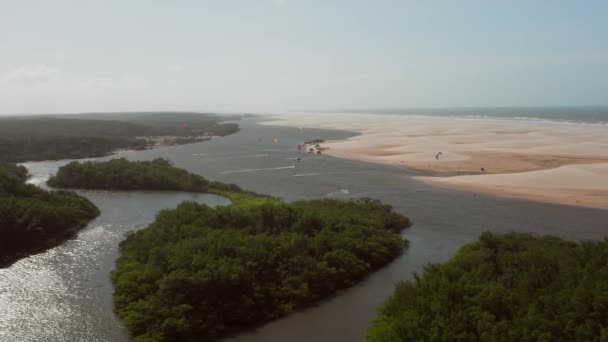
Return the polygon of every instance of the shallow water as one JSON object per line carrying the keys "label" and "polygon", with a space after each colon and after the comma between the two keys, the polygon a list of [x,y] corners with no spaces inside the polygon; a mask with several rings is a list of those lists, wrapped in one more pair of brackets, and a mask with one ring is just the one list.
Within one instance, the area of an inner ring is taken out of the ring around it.
{"label": "shallow water", "polygon": [[[347,132],[260,126],[249,120],[242,123],[243,130],[237,134],[203,143],[133,152],[124,152],[119,155],[136,161],[161,157],[169,158],[178,166],[200,174],[210,179],[236,183],[247,189],[292,200],[326,197],[347,199],[365,196],[376,198],[392,205],[400,212],[412,218],[414,226],[404,231],[404,236],[410,240],[410,247],[402,256],[361,283],[318,305],[270,323],[256,330],[226,340],[239,342],[296,341],[357,341],[362,337],[378,306],[391,294],[396,282],[411,278],[412,272],[421,270],[426,263],[446,260],[463,244],[477,238],[481,232],[518,230],[557,235],[572,239],[598,239],[608,235],[608,211],[539,203],[467,193],[432,187],[408,178],[417,173],[396,167],[297,153],[296,143],[316,138],[333,139],[347,138],[353,134]],[[225,198],[207,195],[138,192],[134,193],[81,191],[101,208],[102,215],[75,239],[47,252],[24,259],[6,269],[0,269],[0,341],[123,341],[128,340],[121,324],[112,312],[110,273],[117,255],[117,246],[126,232],[143,226],[152,221],[158,209],[173,207],[183,200],[196,200],[212,204],[225,204]],[[68,161],[25,164],[39,183],[53,170]],[[299,164],[292,159],[297,155],[303,159]]]}
{"label": "shallow water", "polygon": [[[162,209],[175,207],[179,203],[186,200],[199,202],[214,206],[229,204],[229,199],[209,194],[141,192],[78,191],[95,203],[101,211],[101,215],[93,221],[74,238],[57,247],[21,260],[9,267],[0,270],[0,341],[128,341],[119,319],[113,314],[111,296],[113,291],[110,280],[110,274],[117,256],[119,242],[123,239],[126,232],[143,227],[152,222],[157,212]],[[30,181],[34,183],[43,182],[59,163],[27,163],[27,167],[33,175]]]}

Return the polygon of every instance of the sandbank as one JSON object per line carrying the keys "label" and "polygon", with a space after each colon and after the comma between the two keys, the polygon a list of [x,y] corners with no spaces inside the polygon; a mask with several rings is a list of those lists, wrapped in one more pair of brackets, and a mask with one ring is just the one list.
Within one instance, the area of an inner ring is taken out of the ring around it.
{"label": "sandbank", "polygon": [[300,113],[280,116],[265,124],[317,128],[350,130],[361,134],[345,140],[324,142],[321,147],[327,148],[326,153],[337,157],[355,159],[400,166],[421,171],[423,175],[415,178],[428,183],[467,191],[489,193],[497,195],[608,209],[608,126],[600,124],[586,124],[520,120],[417,116],[413,115],[384,115],[337,113]]}

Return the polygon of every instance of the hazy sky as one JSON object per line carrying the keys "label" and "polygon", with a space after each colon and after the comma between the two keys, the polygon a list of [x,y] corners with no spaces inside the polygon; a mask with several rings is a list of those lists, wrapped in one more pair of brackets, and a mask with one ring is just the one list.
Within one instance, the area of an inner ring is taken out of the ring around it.
{"label": "hazy sky", "polygon": [[608,1],[466,0],[434,1],[280,0],[206,1],[152,0],[132,1],[0,0],[0,113],[62,112],[177,109],[233,111],[469,106],[608,105]]}

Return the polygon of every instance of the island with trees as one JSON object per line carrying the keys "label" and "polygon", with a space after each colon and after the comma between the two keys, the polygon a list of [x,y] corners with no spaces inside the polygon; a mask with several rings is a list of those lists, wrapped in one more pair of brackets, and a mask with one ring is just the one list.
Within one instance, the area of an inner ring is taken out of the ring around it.
{"label": "island with trees", "polygon": [[170,145],[183,144],[207,140],[214,136],[223,136],[237,132],[239,128],[238,123],[224,121],[229,120],[239,120],[238,116],[222,116],[211,114],[167,112],[158,113],[93,113],[76,115],[0,117],[0,160],[11,162],[69,159],[106,156],[120,149],[132,149],[136,150],[150,148],[160,145]]}
{"label": "island with trees", "polygon": [[145,190],[199,192],[208,192],[212,190],[240,190],[237,186],[208,181],[203,177],[175,167],[167,160],[160,158],[150,161],[131,161],[121,158],[102,162],[79,162],[75,161],[59,168],[58,172],[47,181],[48,186],[63,188],[70,188],[116,190]]}
{"label": "island with trees", "polygon": [[315,303],[353,285],[378,268],[387,264],[402,252],[405,244],[399,233],[410,221],[378,202],[366,199],[345,202],[329,199],[296,202],[289,204],[270,200],[258,205],[233,205],[215,208],[190,202],[183,203],[175,209],[161,211],[153,224],[130,235],[120,246],[121,255],[111,276],[115,286],[114,300],[117,312],[136,341],[186,341],[190,340],[211,341],[226,335],[249,329]]}
{"label": "island with trees", "polygon": [[394,293],[379,310],[379,314],[369,329],[365,342],[404,341],[608,341],[608,240],[596,242],[572,242],[549,236],[537,236],[520,233],[496,234],[487,232],[480,237],[479,241],[466,245],[450,260],[444,264],[428,265],[421,276],[415,276],[415,280],[399,283]]}
{"label": "island with trees", "polygon": [[387,264],[401,254],[406,244],[399,232],[410,225],[409,220],[393,211],[391,207],[370,199],[343,201],[324,199],[285,203],[277,199],[244,191],[234,185],[212,182],[172,166],[167,161],[131,162],[123,159],[106,162],[68,164],[49,180],[49,185],[60,186],[130,190],[135,183],[137,189],[203,191],[221,194],[230,198],[233,204],[215,208],[192,202],[184,202],[175,209],[161,211],[154,222],[146,228],[132,233],[120,245],[121,254],[111,275],[115,287],[114,300],[116,313],[122,318],[135,341],[178,341],[199,340],[210,341],[252,328],[318,302],[358,282],[375,270]]}
{"label": "island with trees", "polygon": [[85,198],[69,191],[47,191],[26,182],[28,176],[27,171],[23,166],[0,162],[0,267],[7,267],[19,259],[28,255],[41,252],[55,246],[72,237],[92,219],[100,213],[95,205]]}

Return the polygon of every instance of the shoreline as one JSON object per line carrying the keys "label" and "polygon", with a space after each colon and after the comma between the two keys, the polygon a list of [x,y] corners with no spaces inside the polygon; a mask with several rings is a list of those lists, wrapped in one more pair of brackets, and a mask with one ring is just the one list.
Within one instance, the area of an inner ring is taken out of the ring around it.
{"label": "shoreline", "polygon": [[473,182],[460,181],[459,176],[449,177],[439,177],[419,176],[412,178],[430,185],[436,186],[453,190],[468,192],[475,194],[488,194],[507,198],[522,199],[541,202],[583,207],[589,208],[602,209],[608,208],[608,190],[578,189],[568,189],[560,188],[549,190],[543,187],[523,186],[517,186],[498,184],[476,184]]}
{"label": "shoreline", "polygon": [[423,174],[412,178],[429,184],[464,191],[553,203],[604,209],[608,209],[608,137],[606,125],[577,124],[553,122],[534,122],[511,119],[490,119],[468,118],[354,114],[338,114],[326,115],[309,113],[301,116],[275,116],[272,120],[261,123],[267,125],[349,130],[360,134],[347,139],[326,141],[322,145],[326,154],[336,157],[403,167]]}
{"label": "shoreline", "polygon": [[[257,342],[359,341],[376,315],[378,305],[393,293],[395,282],[412,278],[413,272],[419,272],[429,263],[443,262],[451,257],[462,244],[475,240],[484,231],[505,232],[515,230],[545,235],[549,234],[572,240],[602,240],[606,234],[605,223],[608,219],[608,211],[578,207],[550,205],[539,202],[527,202],[431,187],[404,175],[400,168],[336,158],[311,158],[302,163],[307,172],[319,172],[320,176],[292,177],[292,170],[274,170],[259,172],[222,174],[227,170],[248,169],[288,165],[286,158],[294,157],[296,144],[304,139],[323,138],[335,140],[351,137],[353,133],[342,130],[316,130],[261,126],[254,120],[247,120],[243,125],[242,133],[205,143],[134,152],[125,156],[130,160],[150,160],[160,157],[170,158],[176,166],[217,181],[235,183],[244,188],[292,201],[324,197],[351,198],[367,196],[391,205],[401,213],[412,218],[414,225],[402,233],[411,243],[406,253],[362,282],[315,306],[271,322],[258,329],[221,341],[226,342]],[[101,209],[102,214],[91,227],[81,231],[78,237],[46,253],[23,259],[16,266],[0,270],[8,296],[0,297],[0,303],[7,313],[0,321],[0,340],[43,340],[50,337],[126,342],[130,340],[113,310],[112,301],[113,288],[108,275],[115,265],[116,249],[124,233],[136,227],[146,227],[161,209],[171,208],[184,201],[209,201],[210,205],[217,205],[216,198],[190,193],[131,193],[90,191],[85,194]],[[32,175],[38,179],[52,173],[65,162],[27,163]],[[23,326],[24,319],[45,324],[53,329],[42,330]],[[232,156],[228,159],[206,160],[193,154]],[[267,157],[247,159],[245,155],[268,153]],[[349,193],[335,193],[339,189],[348,189]],[[270,140],[275,137],[279,139],[277,145]],[[257,144],[259,137],[264,137],[264,142]]]}

